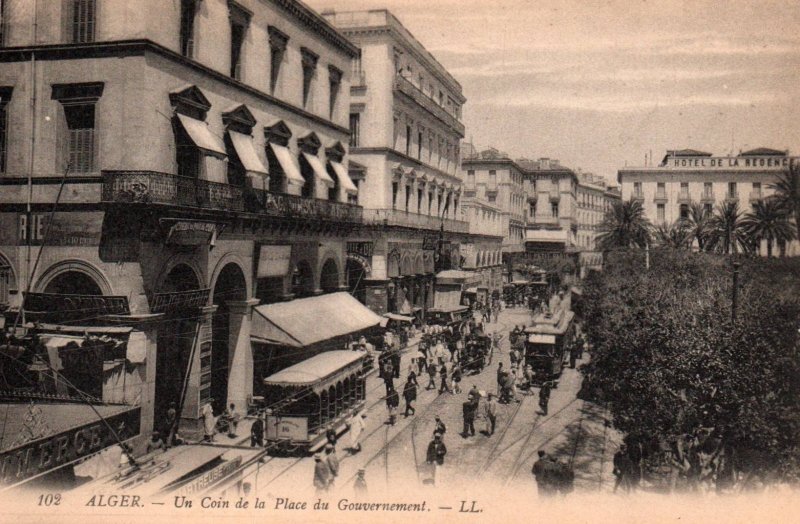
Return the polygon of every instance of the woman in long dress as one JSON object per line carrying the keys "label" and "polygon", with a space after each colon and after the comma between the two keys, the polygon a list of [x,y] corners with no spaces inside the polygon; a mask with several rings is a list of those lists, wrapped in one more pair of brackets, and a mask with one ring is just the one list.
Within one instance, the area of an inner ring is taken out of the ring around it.
{"label": "woman in long dress", "polygon": [[201,416],[204,420],[204,439],[208,441],[213,441],[214,439],[216,423],[216,418],[213,413],[213,408],[210,401],[203,405],[201,412]]}
{"label": "woman in long dress", "polygon": [[348,422],[350,439],[350,450],[353,454],[361,451],[360,437],[365,428],[365,423],[364,418],[366,418],[366,413],[355,413]]}

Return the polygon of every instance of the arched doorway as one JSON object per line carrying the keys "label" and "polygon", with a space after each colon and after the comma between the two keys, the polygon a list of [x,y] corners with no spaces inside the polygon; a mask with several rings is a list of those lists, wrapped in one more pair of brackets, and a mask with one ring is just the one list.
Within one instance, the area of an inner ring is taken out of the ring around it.
{"label": "arched doorway", "polygon": [[44,290],[45,293],[55,294],[78,295],[87,295],[98,296],[103,294],[101,288],[92,277],[82,272],[73,270],[69,270],[60,273],[47,283]]}
{"label": "arched doorway", "polygon": [[348,289],[351,295],[353,296],[363,304],[366,304],[366,287],[365,283],[366,275],[366,268],[358,259],[348,258],[346,264],[346,276]]}
{"label": "arched doorway", "polygon": [[[215,413],[222,413],[228,404],[228,387],[232,352],[237,348],[231,348],[231,313],[228,302],[235,301],[244,301],[247,297],[246,282],[243,272],[237,264],[230,263],[223,267],[216,280],[213,291],[212,302],[217,308],[213,316],[212,323],[211,383],[210,390],[211,396],[214,400],[213,405]],[[243,405],[236,408],[241,409]]]}
{"label": "arched doorway", "polygon": [[312,295],[314,290],[314,281],[313,272],[309,263],[305,260],[301,260],[296,264],[292,274],[292,293],[296,298],[306,297]]}
{"label": "arched doorway", "polygon": [[[166,419],[166,413],[172,403],[179,411],[185,406],[183,396],[185,392],[184,385],[188,377],[190,359],[198,330],[197,310],[192,311],[182,308],[165,309],[164,319],[159,325],[157,341],[156,375],[154,413],[155,427],[159,429],[159,424]],[[163,279],[155,293],[175,293],[201,289],[200,280],[194,270],[186,264],[180,263],[172,268]]]}
{"label": "arched doorway", "polygon": [[320,276],[320,287],[324,293],[331,293],[339,290],[339,274],[338,267],[334,259],[328,258],[322,266],[322,270]]}

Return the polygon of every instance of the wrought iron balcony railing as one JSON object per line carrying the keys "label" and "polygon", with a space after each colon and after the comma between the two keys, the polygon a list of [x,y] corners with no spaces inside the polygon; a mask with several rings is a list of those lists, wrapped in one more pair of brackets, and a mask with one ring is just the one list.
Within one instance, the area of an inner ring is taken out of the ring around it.
{"label": "wrought iron balcony railing", "polygon": [[409,227],[418,229],[439,230],[444,224],[444,230],[449,232],[466,233],[469,229],[469,222],[451,219],[442,219],[437,216],[420,214],[394,209],[363,209],[364,222],[370,224],[381,224],[389,226]]}
{"label": "wrought iron balcony railing", "polygon": [[408,96],[434,116],[457,132],[461,137],[465,136],[465,125],[417,88],[411,81],[399,75],[395,76],[395,90],[400,92]]}

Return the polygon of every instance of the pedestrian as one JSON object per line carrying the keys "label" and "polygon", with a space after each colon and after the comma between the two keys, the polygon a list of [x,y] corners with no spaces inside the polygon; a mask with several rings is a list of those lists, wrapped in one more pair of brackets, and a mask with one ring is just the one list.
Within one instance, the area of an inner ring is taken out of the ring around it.
{"label": "pedestrian", "polygon": [[[398,379],[400,378],[401,356],[400,352],[399,343],[396,342],[397,347],[391,352],[390,357],[394,373],[393,378]],[[395,342],[399,339],[395,338]]]}
{"label": "pedestrian", "polygon": [[365,478],[365,469],[359,469],[353,486],[354,491],[354,495],[363,497],[367,495],[367,486]]}
{"label": "pedestrian", "polygon": [[452,385],[451,386],[451,393],[456,394],[461,393],[460,382],[462,378],[462,373],[460,364],[457,361],[453,366],[451,374]]}
{"label": "pedestrian", "polygon": [[313,483],[316,490],[316,494],[319,496],[324,494],[328,491],[331,480],[331,472],[327,462],[323,460],[321,455],[318,453],[314,455],[315,465]]}
{"label": "pedestrian", "polygon": [[428,446],[426,456],[426,461],[431,467],[432,481],[435,485],[436,472],[437,468],[444,465],[444,459],[447,452],[447,449],[443,441],[443,435],[440,433],[435,433],[433,439]]}
{"label": "pedestrian", "polygon": [[448,387],[447,380],[447,370],[446,365],[442,364],[440,371],[440,377],[441,381],[440,383],[439,394],[446,392],[444,391],[451,392]]}
{"label": "pedestrian", "polygon": [[505,372],[503,368],[503,362],[499,362],[497,373],[497,395],[500,396],[503,388],[504,378]]}
{"label": "pedestrian", "polygon": [[330,444],[335,447],[337,442],[338,438],[336,430],[332,427],[329,427],[326,431],[326,439],[328,444]]}
{"label": "pedestrian", "polygon": [[471,396],[462,404],[463,426],[462,437],[467,438],[475,435],[474,421],[476,414],[476,405]]}
{"label": "pedestrian", "polygon": [[526,365],[523,376],[523,384],[527,391],[527,394],[534,394],[533,390],[533,386],[535,381],[534,373],[531,365]]}
{"label": "pedestrian", "polygon": [[146,451],[147,454],[159,449],[166,450],[166,445],[163,440],[162,440],[158,431],[153,431],[151,434],[151,439],[147,442]]}
{"label": "pedestrian", "polygon": [[166,418],[164,422],[162,434],[164,435],[166,439],[165,444],[167,448],[174,446],[175,435],[177,427],[177,416],[176,403],[173,401],[169,403],[169,407],[166,413]]}
{"label": "pedestrian", "polygon": [[415,409],[412,404],[416,401],[417,395],[417,385],[415,380],[412,380],[412,376],[410,374],[404,387],[403,394],[404,399],[406,404],[404,416],[409,417],[409,411],[411,415],[415,415]]}
{"label": "pedestrian", "polygon": [[387,394],[386,401],[387,407],[389,415],[389,425],[395,425],[396,413],[397,408],[399,405],[399,397],[397,392],[394,388]]}
{"label": "pedestrian", "polygon": [[446,432],[446,425],[441,419],[439,415],[435,415],[435,426],[434,433],[439,433],[443,436]]}
{"label": "pedestrian", "polygon": [[497,405],[494,399],[494,395],[490,392],[484,405],[484,413],[486,417],[487,421],[487,425],[486,432],[488,436],[493,435],[495,431],[497,414]]}
{"label": "pedestrian", "polygon": [[428,363],[428,368],[429,382],[427,386],[426,385],[426,390],[436,389],[435,381],[437,372],[437,367],[434,361],[430,360]]}
{"label": "pedestrian", "polygon": [[334,484],[339,472],[339,461],[334,446],[330,444],[325,444],[325,460],[330,472],[330,475],[328,483],[328,487],[329,489],[334,487]]}
{"label": "pedestrian", "polygon": [[251,447],[264,447],[264,427],[263,412],[259,411],[257,415],[255,420],[251,426]]}
{"label": "pedestrian", "polygon": [[240,419],[240,415],[236,411],[234,403],[231,403],[224,413],[223,418],[227,424],[228,428],[228,438],[237,438],[237,431],[238,423]]}
{"label": "pedestrian", "polygon": [[415,362],[411,361],[413,362],[409,365],[409,367],[407,375],[407,380],[411,380],[415,385],[418,385],[417,379],[416,366]]}
{"label": "pedestrian", "polygon": [[394,367],[390,359],[388,357],[384,362],[382,377],[385,383],[387,394],[394,389]]}
{"label": "pedestrian", "polygon": [[213,413],[213,405],[212,407],[213,398],[210,398],[203,406],[201,409],[200,415],[203,420],[204,434],[204,441],[213,442],[216,429],[216,418]]}
{"label": "pedestrian", "polygon": [[613,457],[613,474],[617,477],[613,489],[614,494],[621,485],[624,492],[630,492],[631,488],[630,476],[633,465],[628,455],[627,446],[623,443]]}
{"label": "pedestrian", "polygon": [[355,412],[350,418],[347,423],[350,439],[350,449],[351,455],[361,451],[360,437],[366,427],[366,413],[362,412],[361,413]]}
{"label": "pedestrian", "polygon": [[574,344],[570,347],[570,367],[571,369],[575,369],[576,365],[577,355],[577,346],[578,345]]}
{"label": "pedestrian", "polygon": [[418,370],[417,374],[421,376],[426,370],[427,366],[427,356],[425,351],[421,346],[418,352],[416,361],[418,366]]}
{"label": "pedestrian", "polygon": [[547,416],[548,412],[548,406],[551,390],[551,381],[545,381],[542,385],[540,389],[539,396],[539,405],[542,411],[543,415]]}
{"label": "pedestrian", "polygon": [[541,496],[550,496],[556,493],[553,484],[553,473],[552,462],[549,458],[544,450],[538,450],[538,460],[533,464],[532,473],[534,476],[537,484],[538,494]]}

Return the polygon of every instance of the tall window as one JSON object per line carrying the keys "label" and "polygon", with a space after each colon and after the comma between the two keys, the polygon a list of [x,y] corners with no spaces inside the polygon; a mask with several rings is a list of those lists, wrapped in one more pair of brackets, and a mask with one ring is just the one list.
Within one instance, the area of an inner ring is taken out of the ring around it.
{"label": "tall window", "polygon": [[319,56],[315,53],[306,48],[301,48],[303,76],[303,106],[307,107],[312,90],[312,82],[315,75],[318,60]]}
{"label": "tall window", "polygon": [[559,203],[557,202],[552,202],[551,205],[551,216],[555,218],[559,218]]}
{"label": "tall window", "polygon": [[713,198],[713,191],[712,187],[713,187],[711,182],[705,182],[704,185],[703,197],[706,198]]}
{"label": "tall window", "polygon": [[406,125],[406,138],[405,151],[406,155],[410,155],[412,140],[412,134],[411,127],[410,125]]}
{"label": "tall window", "polygon": [[688,182],[681,182],[680,187],[680,196],[684,198],[688,198],[689,194],[689,186]]}
{"label": "tall window", "polygon": [[392,209],[396,209],[399,190],[399,183],[397,182],[392,182]]}
{"label": "tall window", "polygon": [[180,51],[183,56],[191,58],[194,56],[194,23],[196,12],[196,4],[197,0],[181,0],[180,31]]}
{"label": "tall window", "polygon": [[731,198],[736,198],[737,196],[737,183],[735,182],[729,182],[728,185],[728,197]]}
{"label": "tall window", "polygon": [[666,183],[660,182],[657,185],[656,197],[659,198],[664,198],[666,197],[665,184]]}
{"label": "tall window", "polygon": [[405,187],[405,210],[407,213],[410,209],[410,208],[411,186],[407,185]]}
{"label": "tall window", "polygon": [[230,58],[230,76],[235,79],[240,80],[241,78],[241,58],[245,32],[245,26],[237,23],[231,23],[231,35]]}
{"label": "tall window", "polygon": [[428,196],[428,215],[431,215],[432,208],[432,204],[434,200],[434,193],[429,191]]}
{"label": "tall window", "polygon": [[685,219],[684,220],[689,218],[689,208],[688,204],[681,204],[680,207],[679,215],[681,219]]}
{"label": "tall window", "polygon": [[753,182],[752,186],[753,190],[753,197],[756,198],[761,198],[762,194],[761,193],[761,183],[759,182]]}
{"label": "tall window", "polygon": [[640,182],[634,182],[634,196],[642,196],[642,183]]}
{"label": "tall window", "polygon": [[332,120],[335,114],[336,104],[341,85],[342,73],[340,70],[332,66],[329,66],[329,115]]}
{"label": "tall window", "polygon": [[476,187],[475,186],[475,171],[473,170],[468,170],[467,175],[467,187],[472,188]]}
{"label": "tall window", "polygon": [[288,41],[288,36],[273,26],[269,26],[268,30],[269,34],[270,56],[270,92],[275,95],[275,92],[279,76],[280,69],[285,53]]}
{"label": "tall window", "polygon": [[706,214],[711,215],[713,212],[713,205],[710,203],[705,203],[704,205],[704,209],[706,213]]}
{"label": "tall window", "polygon": [[13,89],[12,87],[0,87],[0,173],[5,173],[7,170],[7,146],[8,126],[7,105],[10,100]]}
{"label": "tall window", "polygon": [[89,43],[94,42],[95,38],[96,20],[96,0],[71,0],[69,15],[70,16],[69,25],[71,43]]}
{"label": "tall window", "polygon": [[359,147],[360,141],[360,113],[351,113],[349,118],[350,126],[350,147]]}
{"label": "tall window", "polygon": [[657,204],[657,221],[662,224],[665,220],[665,204]]}
{"label": "tall window", "polygon": [[418,188],[417,193],[417,214],[421,214],[422,209],[423,191],[421,188]]}
{"label": "tall window", "polygon": [[89,173],[95,171],[95,104],[74,104],[64,105],[64,109],[67,131],[66,139],[67,155],[66,159],[71,172],[78,173]]}
{"label": "tall window", "polygon": [[7,33],[7,29],[8,29],[6,17],[7,15],[7,0],[0,0],[0,47],[6,46]]}
{"label": "tall window", "polygon": [[489,173],[489,188],[494,190],[497,186],[497,174],[496,170],[490,170]]}
{"label": "tall window", "polygon": [[421,160],[422,159],[423,139],[423,133],[421,130],[418,132],[417,139],[417,158]]}

